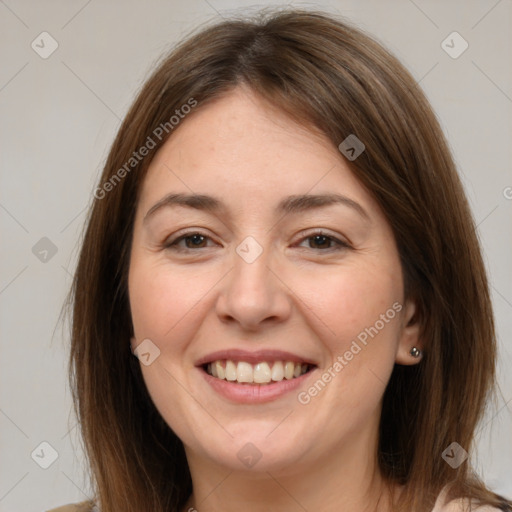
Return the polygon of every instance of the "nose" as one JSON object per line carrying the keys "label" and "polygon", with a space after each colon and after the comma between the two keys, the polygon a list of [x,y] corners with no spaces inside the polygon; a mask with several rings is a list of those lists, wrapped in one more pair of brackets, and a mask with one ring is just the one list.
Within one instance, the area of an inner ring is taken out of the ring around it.
{"label": "nose", "polygon": [[290,316],[291,307],[291,294],[290,290],[279,276],[278,269],[269,267],[270,259],[266,250],[254,261],[248,262],[235,253],[234,258],[234,267],[222,281],[222,286],[216,304],[216,312],[222,322],[237,324],[245,331],[257,331],[267,326],[283,322]]}

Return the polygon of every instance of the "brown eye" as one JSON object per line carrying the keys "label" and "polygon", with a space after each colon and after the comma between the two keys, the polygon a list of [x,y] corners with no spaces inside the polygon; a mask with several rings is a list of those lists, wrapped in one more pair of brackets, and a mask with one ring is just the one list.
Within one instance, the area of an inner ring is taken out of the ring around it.
{"label": "brown eye", "polygon": [[193,235],[184,237],[181,239],[185,240],[185,243],[188,248],[192,248],[203,247],[206,239],[206,237],[200,234],[195,234]]}
{"label": "brown eye", "polygon": [[331,245],[332,239],[333,238],[323,235],[315,235],[307,238],[310,242],[310,246],[311,248],[315,248],[322,249],[331,248],[330,243]]}
{"label": "brown eye", "polygon": [[184,234],[173,240],[164,243],[163,247],[167,249],[176,250],[178,251],[200,249],[208,247],[207,242],[211,238],[199,232],[190,232]]}
{"label": "brown eye", "polygon": [[317,232],[305,237],[301,239],[301,247],[304,242],[307,242],[308,244],[307,248],[312,249],[316,249],[316,252],[328,252],[337,251],[345,249],[350,248],[349,244],[340,240],[335,237],[326,234],[322,232]]}

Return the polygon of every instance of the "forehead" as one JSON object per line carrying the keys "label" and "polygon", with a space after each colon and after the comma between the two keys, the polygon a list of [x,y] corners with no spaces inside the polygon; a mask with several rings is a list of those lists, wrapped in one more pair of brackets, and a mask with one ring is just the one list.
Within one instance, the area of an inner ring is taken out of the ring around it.
{"label": "forehead", "polygon": [[141,197],[141,202],[146,209],[168,192],[212,194],[225,197],[235,207],[241,208],[254,201],[277,204],[284,195],[336,192],[352,196],[354,200],[371,203],[372,199],[359,182],[335,145],[324,135],[291,119],[278,109],[270,105],[249,90],[239,87],[203,106],[199,105],[193,113],[184,119],[154,157],[144,181]]}

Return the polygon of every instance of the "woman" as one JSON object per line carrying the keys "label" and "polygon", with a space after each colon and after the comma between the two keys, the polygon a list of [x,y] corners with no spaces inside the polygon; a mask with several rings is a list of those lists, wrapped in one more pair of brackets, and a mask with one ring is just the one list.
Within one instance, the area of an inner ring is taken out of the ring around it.
{"label": "woman", "polygon": [[[250,21],[225,21],[189,38],[164,60],[146,83],[124,121],[111,150],[91,210],[70,298],[73,308],[71,372],[76,405],[101,512],[257,510],[385,511],[480,510],[508,510],[512,503],[488,490],[468,466],[475,430],[494,383],[496,347],[488,285],[471,214],[444,137],[429,104],[410,74],[382,47],[357,29],[321,13],[289,11]],[[80,506],[91,511],[92,502]]]}

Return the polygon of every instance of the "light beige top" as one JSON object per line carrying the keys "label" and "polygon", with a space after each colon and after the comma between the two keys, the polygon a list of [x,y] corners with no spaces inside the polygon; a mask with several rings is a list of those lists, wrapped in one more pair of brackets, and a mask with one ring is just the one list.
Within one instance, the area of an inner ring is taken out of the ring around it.
{"label": "light beige top", "polygon": [[[461,498],[453,500],[448,503],[444,502],[446,501],[447,487],[441,491],[438,497],[435,504],[434,508],[431,512],[464,512],[470,510],[468,506],[471,500],[465,498]],[[484,505],[471,510],[478,512],[502,512],[498,508],[487,505]]]}
{"label": "light beige top", "polygon": [[[446,490],[443,490],[438,497],[432,512],[466,512],[469,501],[468,499],[460,499],[454,500],[448,503],[445,503]],[[48,512],[100,512],[98,508],[97,509],[91,501],[67,505],[47,511]],[[475,512],[501,512],[500,509],[485,505],[472,510]]]}
{"label": "light beige top", "polygon": [[52,509],[46,512],[99,512],[98,508],[93,505],[95,504],[89,501],[79,503],[66,505],[56,508]]}

